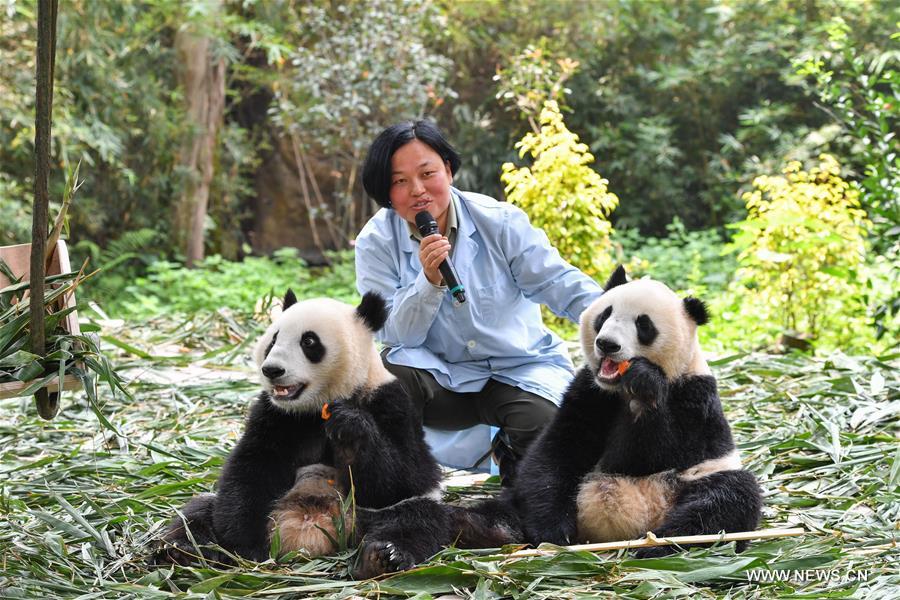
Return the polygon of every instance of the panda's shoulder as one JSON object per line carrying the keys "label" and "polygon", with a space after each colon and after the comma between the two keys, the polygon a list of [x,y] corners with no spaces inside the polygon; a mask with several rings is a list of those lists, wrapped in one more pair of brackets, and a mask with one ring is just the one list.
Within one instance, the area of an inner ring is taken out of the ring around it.
{"label": "panda's shoulder", "polygon": [[702,419],[706,426],[715,429],[728,427],[719,397],[716,379],[711,375],[687,375],[676,379],[671,385],[669,394],[670,404],[676,414],[688,420]]}
{"label": "panda's shoulder", "polygon": [[359,401],[375,408],[387,408],[394,407],[402,409],[412,402],[409,396],[399,379],[395,378],[368,389],[362,390],[359,392],[362,396]]}
{"label": "panda's shoulder", "polygon": [[690,402],[707,402],[718,398],[718,389],[717,382],[714,376],[703,374],[687,374],[677,378],[672,384],[671,389],[671,395],[683,401]]}

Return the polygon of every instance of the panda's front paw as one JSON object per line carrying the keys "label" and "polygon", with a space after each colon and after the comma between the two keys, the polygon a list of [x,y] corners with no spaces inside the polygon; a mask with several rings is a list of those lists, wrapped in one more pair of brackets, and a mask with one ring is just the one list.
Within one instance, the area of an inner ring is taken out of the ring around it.
{"label": "panda's front paw", "polygon": [[647,406],[655,408],[664,400],[668,392],[668,385],[665,374],[659,366],[642,357],[637,357],[630,361],[630,367],[622,376],[620,383],[620,389],[623,395],[629,399],[638,401]]}
{"label": "panda's front paw", "polygon": [[387,573],[407,570],[415,566],[415,561],[412,555],[398,547],[392,542],[372,541],[363,544],[360,550],[359,558],[356,566],[353,570],[352,575],[355,579],[369,579]]}
{"label": "panda's front paw", "polygon": [[526,538],[528,542],[536,546],[542,543],[549,543],[562,546],[571,544],[576,542],[577,532],[576,524],[567,520],[551,519],[544,520],[534,520],[525,526],[526,532]]}
{"label": "panda's front paw", "polygon": [[335,446],[355,454],[370,436],[370,432],[373,426],[370,415],[355,407],[350,406],[342,402],[336,402],[330,406],[331,415],[325,422],[325,433]]}

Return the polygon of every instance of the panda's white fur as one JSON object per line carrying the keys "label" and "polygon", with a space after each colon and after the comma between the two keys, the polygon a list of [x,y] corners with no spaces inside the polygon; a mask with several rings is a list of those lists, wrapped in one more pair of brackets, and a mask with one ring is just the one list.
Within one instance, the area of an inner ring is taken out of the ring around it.
{"label": "panda's white fur", "polygon": [[[272,402],[282,410],[299,413],[320,411],[323,404],[335,399],[348,397],[359,388],[375,388],[395,379],[384,367],[372,338],[372,332],[358,315],[354,307],[327,297],[296,302],[278,315],[256,345],[254,356],[263,388],[270,396]],[[312,362],[300,347],[306,332],[314,332],[324,347],[324,354],[319,362]],[[273,380],[263,374],[264,367],[276,365],[284,370],[284,374]]]}
{"label": "panda's white fur", "polygon": [[[686,312],[683,300],[662,283],[647,278],[614,287],[606,292],[586,310],[582,314],[580,322],[580,338],[585,359],[593,371],[599,372],[600,360],[596,340],[601,337],[613,337],[619,341],[622,350],[610,357],[619,362],[641,355],[661,367],[669,380],[688,374],[707,375],[711,373],[700,348],[697,336],[697,324]],[[635,331],[635,319],[642,314],[648,315],[658,329],[658,336],[651,346],[641,346]],[[615,309],[598,332],[592,325],[603,311],[614,305]],[[603,388],[613,390],[617,386],[599,377],[596,382]]]}

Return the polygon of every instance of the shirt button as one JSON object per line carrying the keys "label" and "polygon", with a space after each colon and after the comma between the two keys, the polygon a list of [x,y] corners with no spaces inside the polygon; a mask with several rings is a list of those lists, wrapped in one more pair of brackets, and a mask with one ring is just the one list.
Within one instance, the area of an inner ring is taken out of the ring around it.
{"label": "shirt button", "polygon": [[472,349],[475,348],[476,344],[477,343],[473,340],[469,340],[467,343],[468,348]]}

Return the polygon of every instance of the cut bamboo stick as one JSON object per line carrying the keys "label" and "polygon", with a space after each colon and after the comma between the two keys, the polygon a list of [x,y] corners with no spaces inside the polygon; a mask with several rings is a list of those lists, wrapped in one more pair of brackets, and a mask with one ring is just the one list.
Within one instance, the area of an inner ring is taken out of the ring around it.
{"label": "cut bamboo stick", "polygon": [[518,558],[550,555],[563,551],[581,551],[598,552],[670,545],[707,544],[722,542],[777,538],[803,535],[807,531],[802,528],[779,528],[744,532],[659,538],[649,531],[644,538],[634,540],[564,546],[546,549],[542,548],[516,551],[508,555],[509,558]]}

